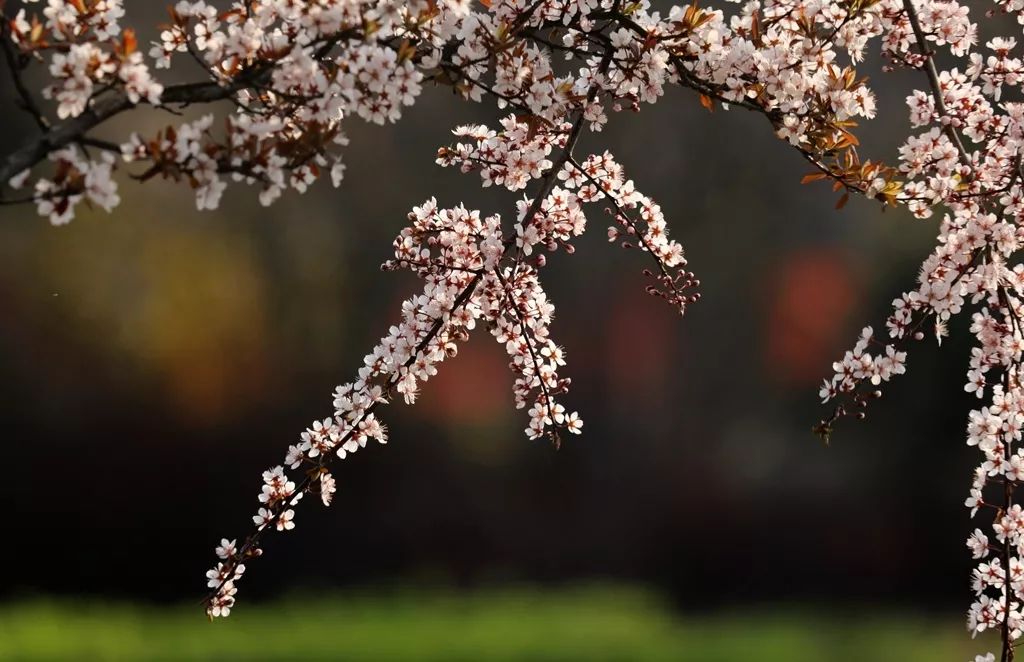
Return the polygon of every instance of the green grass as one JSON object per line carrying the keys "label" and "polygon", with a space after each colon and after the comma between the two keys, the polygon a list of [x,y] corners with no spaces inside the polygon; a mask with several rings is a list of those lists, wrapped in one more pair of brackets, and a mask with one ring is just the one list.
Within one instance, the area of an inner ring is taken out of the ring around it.
{"label": "green grass", "polygon": [[60,601],[26,601],[0,606],[0,660],[173,661],[286,661],[343,660],[466,662],[555,661],[789,662],[966,661],[986,643],[971,641],[956,618],[941,619],[860,612],[854,615],[817,610],[785,609],[691,615],[678,615],[649,593],[625,588],[595,587],[547,591],[523,589],[465,593],[363,593],[288,600],[257,606],[243,602],[229,619],[209,624],[198,606],[164,607]]}

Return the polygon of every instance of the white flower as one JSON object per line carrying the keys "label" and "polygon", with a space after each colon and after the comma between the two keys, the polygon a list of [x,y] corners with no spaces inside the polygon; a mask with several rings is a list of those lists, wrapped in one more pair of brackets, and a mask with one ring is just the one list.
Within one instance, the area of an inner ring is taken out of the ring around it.
{"label": "white flower", "polygon": [[253,520],[257,528],[261,529],[274,519],[273,513],[268,508],[260,508],[257,515],[253,516]]}
{"label": "white flower", "polygon": [[294,516],[294,510],[289,509],[282,512],[279,516],[276,522],[276,528],[280,531],[294,529],[295,525],[293,520]]}
{"label": "white flower", "polygon": [[215,550],[218,557],[222,559],[227,559],[230,557],[235,555],[237,551],[236,544],[236,540],[227,540],[226,538],[221,540],[220,544]]}
{"label": "white flower", "polygon": [[570,432],[574,434],[579,434],[582,432],[583,422],[579,417],[578,413],[574,411],[566,417],[565,425]]}
{"label": "white flower", "polygon": [[335,492],[336,492],[336,481],[330,473],[325,472],[320,475],[320,492],[322,503],[326,506],[330,506]]}

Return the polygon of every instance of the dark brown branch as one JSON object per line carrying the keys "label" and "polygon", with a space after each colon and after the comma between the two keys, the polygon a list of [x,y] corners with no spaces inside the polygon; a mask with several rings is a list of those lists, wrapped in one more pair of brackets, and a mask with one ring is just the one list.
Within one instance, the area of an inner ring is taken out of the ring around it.
{"label": "dark brown branch", "polygon": [[[951,118],[943,100],[941,85],[936,67],[930,50],[927,45],[927,38],[921,26],[917,12],[912,0],[903,0],[903,5],[915,36],[920,54],[924,60],[922,67],[927,76],[937,111],[941,118]],[[961,158],[967,166],[971,166],[971,160],[958,131],[950,123],[944,123],[944,130],[957,149]]]}
{"label": "dark brown branch", "polygon": [[23,67],[19,64],[17,55],[10,40],[8,39],[6,34],[9,29],[5,27],[0,34],[0,39],[5,60],[9,69],[14,86],[19,95],[20,103],[24,110],[30,114],[38,127],[44,131],[49,130],[50,125],[48,120],[39,108],[34,98],[24,83],[21,73]]}
{"label": "dark brown branch", "polygon": [[[38,163],[50,153],[77,141],[90,131],[107,120],[127,110],[146,103],[143,99],[134,104],[123,91],[117,91],[99,98],[79,116],[55,125],[51,129],[0,160],[0,185],[4,184],[14,176]],[[226,85],[213,82],[190,83],[171,86],[165,89],[161,99],[161,104],[187,106],[192,104],[213,102],[227,99],[239,91],[269,78],[270,69],[260,68],[242,74]]]}

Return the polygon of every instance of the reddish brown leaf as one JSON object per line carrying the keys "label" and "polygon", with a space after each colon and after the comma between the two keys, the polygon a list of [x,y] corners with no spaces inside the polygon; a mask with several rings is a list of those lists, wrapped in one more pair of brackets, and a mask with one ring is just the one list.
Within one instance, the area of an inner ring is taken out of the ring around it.
{"label": "reddish brown leaf", "polygon": [[826,173],[820,172],[815,172],[804,176],[801,180],[801,184],[805,185],[811,183],[815,181],[821,180],[827,177]]}
{"label": "reddish brown leaf", "polygon": [[135,31],[131,28],[126,28],[123,32],[123,38],[122,51],[125,56],[128,56],[137,50],[137,41]]}

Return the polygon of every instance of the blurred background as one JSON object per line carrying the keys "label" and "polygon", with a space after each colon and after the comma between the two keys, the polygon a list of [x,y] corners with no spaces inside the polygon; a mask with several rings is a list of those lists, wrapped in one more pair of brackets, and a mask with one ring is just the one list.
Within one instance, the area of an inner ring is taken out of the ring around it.
{"label": "blurred background", "polygon": [[[418,404],[384,409],[393,443],[369,448],[338,467],[339,491],[333,508],[302,507],[293,534],[268,538],[264,558],[250,565],[231,619],[207,625],[199,603],[218,540],[248,534],[263,470],[278,463],[304,426],[330,412],[333,386],[349,379],[417,283],[409,276],[378,271],[410,208],[430,197],[512,217],[515,195],[479,187],[479,178],[436,167],[432,157],[457,123],[496,121],[498,110],[455,100],[448,89],[430,87],[399,124],[381,129],[350,120],[347,179],[337,191],[324,184],[261,209],[251,189],[230,188],[220,211],[199,213],[186,185],[122,181],[123,204],[112,215],[85,210],[68,227],[52,228],[29,207],[0,207],[0,431],[6,466],[0,497],[6,505],[0,593],[0,659],[375,659],[960,660],[991,642],[970,642],[960,617],[969,603],[969,556],[962,541],[973,528],[962,505],[974,460],[961,434],[971,401],[961,389],[969,339],[959,326],[941,350],[922,342],[910,357],[909,373],[892,384],[864,422],[844,424],[826,448],[809,430],[824,412],[816,396],[819,382],[867,322],[882,326],[890,300],[910,285],[937,227],[856,199],[839,212],[827,184],[800,185],[807,164],[774,137],[763,119],[737,111],[708,113],[693,95],[673,89],[659,105],[614,116],[605,132],[585,139],[580,151],[612,150],[642,190],[660,202],[702,283],[703,299],[683,318],[644,292],[643,257],[605,243],[603,210],[594,207],[576,254],[550,259],[544,282],[558,308],[553,334],[566,348],[574,387],[565,404],[582,412],[586,428],[559,450],[524,438],[502,347],[480,333],[427,385]],[[883,118],[861,131],[864,157],[892,159],[907,125],[903,101],[910,81],[896,74],[875,77]],[[7,153],[35,129],[3,89],[0,152]],[[150,109],[110,123],[100,135],[120,140],[132,129],[152,132],[180,119]],[[156,25],[162,8],[145,3],[128,14],[137,27]]]}

